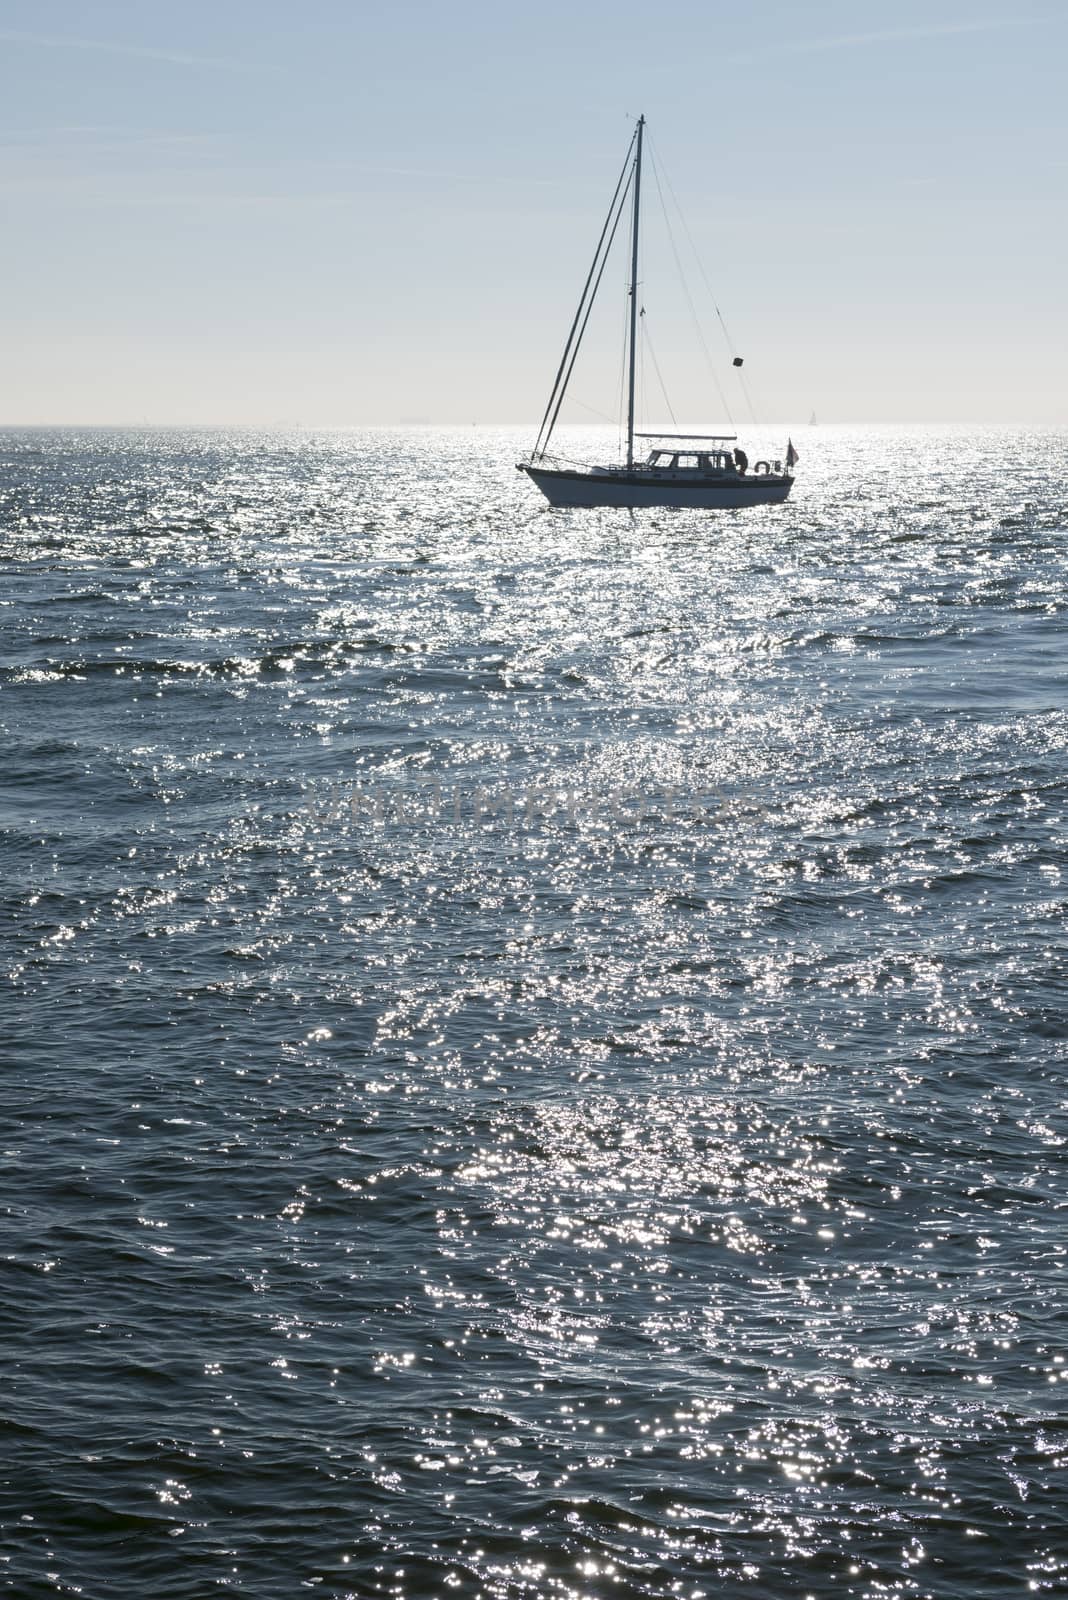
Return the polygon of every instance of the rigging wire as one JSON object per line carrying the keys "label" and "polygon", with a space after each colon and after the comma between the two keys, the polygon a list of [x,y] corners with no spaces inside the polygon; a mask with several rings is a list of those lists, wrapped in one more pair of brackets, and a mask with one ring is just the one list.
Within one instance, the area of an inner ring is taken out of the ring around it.
{"label": "rigging wire", "polygon": [[622,304],[622,329],[620,341],[620,372],[618,412],[617,456],[622,456],[627,398],[627,331],[629,308],[629,266],[625,261],[622,265],[623,273]]}
{"label": "rigging wire", "polygon": [[[733,362],[738,360],[737,351],[717,301],[700,254],[697,249],[685,215],[665,167],[663,173],[664,182],[673,201],[676,211],[721,329],[726,346]],[[754,425],[760,425],[747,383],[739,365],[736,370],[739,383]],[[651,134],[649,137],[650,153],[659,191],[660,187],[659,170],[663,167],[657,156]]]}
{"label": "rigging wire", "polygon": [[692,322],[720,401],[729,423],[733,425],[734,420],[707,344],[683,268],[666,204],[660,180],[659,162],[655,159],[650,141],[651,165],[664,218],[666,230],[679,277],[689,308]]}
{"label": "rigging wire", "polygon": [[[553,451],[547,458],[553,462],[562,462],[576,467],[585,468],[589,467],[589,460],[582,460],[564,455],[557,451]],[[541,459],[546,459],[544,451]]]}
{"label": "rigging wire", "polygon": [[[609,208],[565,346],[532,454],[532,460],[538,455],[540,445],[542,455],[547,447],[563,395],[585,328],[600,281],[626,196],[631,184],[630,162],[637,135],[635,129]],[[575,337],[585,304],[587,310],[576,342]],[[611,222],[611,235],[602,260],[602,252]],[[553,409],[556,400],[556,411],[546,433],[546,424]],[[597,277],[591,297],[589,289],[596,273]],[[561,380],[566,365],[568,371],[561,390]],[[617,201],[620,208],[612,222],[613,212],[616,211]],[[596,271],[600,260],[600,272]],[[541,438],[545,433],[544,446]],[[568,367],[569,354],[571,359]]]}
{"label": "rigging wire", "polygon": [[645,343],[643,339],[639,344],[637,354],[639,365],[639,411],[638,420],[644,427],[647,423],[649,414],[647,400],[647,377],[645,357]]}
{"label": "rigging wire", "polygon": [[624,413],[626,402],[626,315],[627,309],[626,298],[623,299],[624,313],[623,334],[621,345],[620,379],[618,394],[617,427],[617,456],[622,454],[624,429]]}
{"label": "rigging wire", "polygon": [[[649,414],[647,399],[647,372],[645,360],[645,344],[643,336],[638,342],[637,358],[640,365],[640,386],[638,420],[643,426],[647,423]],[[645,281],[647,230],[639,235],[639,272],[633,284],[633,294],[638,297],[639,283],[644,287]],[[639,318],[644,319],[644,306],[639,299]],[[634,225],[638,226],[638,220],[635,216]],[[644,322],[641,329],[644,333]]]}
{"label": "rigging wire", "polygon": [[642,320],[642,332],[643,340],[647,342],[650,355],[657,378],[659,382],[662,395],[673,425],[678,427],[678,421],[674,413],[662,375],[646,316],[645,308],[643,306],[640,313]]}
{"label": "rigging wire", "polygon": [[[572,348],[569,361],[556,395],[555,406],[550,398],[551,417],[546,428],[543,420],[544,439],[541,443],[540,455],[544,456],[558,419],[559,414],[604,273],[630,188],[629,178],[621,193],[617,187],[618,205],[593,287],[587,301],[584,315]],[[538,453],[536,445],[533,458]],[[539,431],[539,442],[543,437]]]}
{"label": "rigging wire", "polygon": [[604,413],[596,408],[591,406],[577,397],[573,395],[572,398],[573,403],[611,425],[616,425],[618,419]]}

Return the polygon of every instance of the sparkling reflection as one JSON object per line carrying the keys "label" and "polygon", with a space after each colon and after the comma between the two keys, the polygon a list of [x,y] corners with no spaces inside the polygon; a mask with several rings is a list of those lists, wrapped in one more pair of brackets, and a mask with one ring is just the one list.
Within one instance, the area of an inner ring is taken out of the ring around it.
{"label": "sparkling reflection", "polygon": [[7,1084],[9,1398],[4,1411],[20,1460],[0,1503],[11,1592],[273,1596],[279,1581],[342,1596],[901,1596],[945,1599],[1064,1591],[1064,1162],[1064,439],[1057,435],[821,431],[788,507],[708,519],[541,511],[516,480],[510,434],[467,430],[282,435],[3,435],[9,588],[1,678],[12,771],[3,961],[12,1013]]}

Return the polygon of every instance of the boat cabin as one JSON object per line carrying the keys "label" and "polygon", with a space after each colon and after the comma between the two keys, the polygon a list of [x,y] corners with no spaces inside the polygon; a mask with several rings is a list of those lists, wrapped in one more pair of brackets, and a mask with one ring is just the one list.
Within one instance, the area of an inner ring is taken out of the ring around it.
{"label": "boat cabin", "polygon": [[736,472],[732,453],[727,451],[682,452],[663,449],[652,449],[649,454],[644,465],[650,469],[660,471],[679,472],[698,471],[703,473]]}

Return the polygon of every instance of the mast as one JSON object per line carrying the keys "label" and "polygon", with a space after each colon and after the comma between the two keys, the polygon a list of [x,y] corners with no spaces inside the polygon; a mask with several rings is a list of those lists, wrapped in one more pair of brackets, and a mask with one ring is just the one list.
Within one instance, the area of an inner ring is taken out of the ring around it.
{"label": "mast", "polygon": [[634,453],[635,395],[639,240],[640,188],[643,133],[645,119],[643,114],[637,123],[633,191],[632,251],[630,297],[628,419],[627,428],[627,469],[633,468]]}

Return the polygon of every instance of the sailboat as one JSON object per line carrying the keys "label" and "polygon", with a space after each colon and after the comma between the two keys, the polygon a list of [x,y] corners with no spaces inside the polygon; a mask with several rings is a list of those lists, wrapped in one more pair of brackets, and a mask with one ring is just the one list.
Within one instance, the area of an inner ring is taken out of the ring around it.
{"label": "sailboat", "polygon": [[[783,502],[791,490],[797,454],[789,441],[784,461],[760,461],[749,471],[747,455],[737,447],[737,434],[638,433],[635,428],[636,366],[639,319],[638,279],[642,165],[645,116],[638,119],[557,373],[546,411],[529,459],[517,463],[517,469],[526,474],[555,507],[649,507],[734,508]],[[629,194],[631,203],[629,299],[628,303],[626,461],[607,465],[562,465],[548,449],[618,226]],[[638,440],[646,455],[639,461],[635,452]]]}

